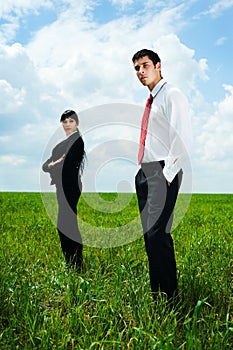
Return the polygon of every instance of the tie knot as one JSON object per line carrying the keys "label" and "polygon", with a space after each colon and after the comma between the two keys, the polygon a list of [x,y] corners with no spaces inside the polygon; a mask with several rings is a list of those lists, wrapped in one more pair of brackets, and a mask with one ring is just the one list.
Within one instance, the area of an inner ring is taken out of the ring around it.
{"label": "tie knot", "polygon": [[147,104],[150,105],[151,105],[153,101],[153,97],[151,93],[149,97],[148,96]]}
{"label": "tie knot", "polygon": [[146,104],[146,108],[150,108],[149,109],[151,108],[152,101],[153,103],[153,97],[151,93],[147,100]]}

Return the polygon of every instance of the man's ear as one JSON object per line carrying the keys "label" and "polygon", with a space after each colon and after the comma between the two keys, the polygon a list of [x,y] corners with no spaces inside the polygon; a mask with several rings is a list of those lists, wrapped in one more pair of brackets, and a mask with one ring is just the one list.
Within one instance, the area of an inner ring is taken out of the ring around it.
{"label": "man's ear", "polygon": [[161,70],[161,63],[159,62],[157,62],[155,66],[155,69]]}

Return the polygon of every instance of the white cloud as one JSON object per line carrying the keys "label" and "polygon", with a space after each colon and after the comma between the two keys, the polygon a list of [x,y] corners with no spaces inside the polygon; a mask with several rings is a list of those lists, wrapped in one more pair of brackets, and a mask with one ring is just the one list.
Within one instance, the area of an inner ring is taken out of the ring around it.
{"label": "white cloud", "polygon": [[[207,61],[203,58],[197,63],[194,58],[194,51],[183,45],[175,34],[167,34],[174,30],[175,25],[177,29],[181,26],[180,17],[180,7],[172,9],[166,9],[156,14],[150,13],[144,15],[143,19],[139,16],[124,17],[99,26],[92,21],[86,21],[84,8],[82,12],[69,8],[52,24],[39,31],[27,46],[27,54],[33,62],[41,79],[44,83],[54,87],[58,95],[62,97],[69,104],[82,109],[102,103],[117,101],[129,102],[134,91],[140,87],[135,80],[134,72],[132,66],[131,58],[135,51],[144,47],[153,48],[163,55],[163,60],[167,67],[168,76],[176,83],[186,90],[196,89],[195,82],[197,78],[206,79]],[[177,67],[174,72],[174,63]],[[190,70],[192,70],[192,75],[190,78]]]}
{"label": "white cloud", "polygon": [[233,136],[232,132],[233,128],[233,117],[232,119],[233,111],[233,86],[227,85],[223,85],[226,92],[224,100],[219,102],[215,102],[213,108],[214,106],[215,111],[208,119],[203,126],[202,132],[198,138],[199,145],[199,149],[198,153],[201,160],[209,165],[213,165],[214,168],[218,164],[224,164],[224,168],[228,167],[229,169],[232,168],[233,163],[232,158],[233,140]]}
{"label": "white cloud", "polygon": [[[0,45],[0,64],[1,86],[1,91],[4,92],[4,97],[8,96],[11,101],[13,93],[14,94],[13,101],[15,104],[16,100],[19,107],[23,102],[28,104],[29,100],[33,103],[33,94],[36,95],[40,86],[39,78],[31,60],[30,59],[27,54],[24,47],[20,43],[16,43],[12,45]],[[10,101],[5,100],[1,106],[5,109],[4,106],[6,104],[10,104]]]}
{"label": "white cloud", "polygon": [[22,89],[17,89],[12,87],[8,82],[4,80],[0,80],[0,97],[1,113],[11,113],[17,111],[18,107],[22,105],[24,101],[25,91],[22,87]]}
{"label": "white cloud", "polygon": [[232,7],[233,7],[233,0],[218,0],[212,5],[211,5],[207,11],[203,11],[200,15],[209,15],[215,18],[221,16],[223,12],[224,12]]}
{"label": "white cloud", "polygon": [[215,45],[218,46],[222,46],[225,42],[227,39],[226,37],[222,37],[218,38],[215,42]]}
{"label": "white cloud", "polygon": [[232,7],[233,7],[233,0],[221,0],[219,1],[218,1],[209,9],[208,13],[214,17],[218,17],[219,16],[225,11]]}
{"label": "white cloud", "polygon": [[10,141],[10,137],[7,135],[3,135],[5,136],[0,136],[0,142],[4,144],[5,143]]}
{"label": "white cloud", "polygon": [[[58,115],[63,107],[64,101],[55,87],[48,84],[44,84],[37,69],[24,48],[22,44],[17,43],[10,45],[0,45],[0,74],[1,78],[0,83],[0,101],[1,107],[0,116],[4,123],[5,128],[2,128],[1,133],[3,133],[9,126],[11,134],[17,133],[21,136],[21,128],[28,123],[34,124],[36,129],[42,128],[44,121],[53,120],[57,121]],[[30,138],[26,138],[26,142],[30,142]],[[17,141],[20,137],[20,136],[17,137]]]}
{"label": "white cloud", "polygon": [[[232,179],[233,163],[232,157],[233,141],[232,131],[233,129],[233,86],[225,85],[224,88],[226,92],[224,99],[220,101],[208,105],[204,104],[203,112],[194,116],[194,128],[195,134],[193,148],[193,168],[194,172],[193,177],[194,187],[194,192],[215,193],[233,193]],[[203,104],[200,104],[200,111]]]}
{"label": "white cloud", "polygon": [[0,3],[0,16],[1,18],[5,18],[12,15],[12,13],[15,15],[20,16],[25,15],[25,14],[28,10],[37,11],[38,8],[43,7],[49,7],[52,5],[52,1],[48,0],[35,0],[32,2],[30,2],[26,0],[17,0],[17,2],[13,0],[5,0]]}
{"label": "white cloud", "polygon": [[26,158],[24,156],[20,156],[12,154],[7,154],[9,155],[2,155],[0,156],[0,160],[1,166],[4,165],[20,166],[21,165],[25,163],[26,163]]}
{"label": "white cloud", "polygon": [[16,0],[18,1],[10,0],[5,0],[0,2],[0,18],[4,21],[1,27],[0,32],[0,36],[1,42],[6,42],[12,40],[19,29],[20,28],[21,20],[24,17],[28,14],[31,13],[37,14],[39,9],[44,7],[45,8],[49,8],[53,5],[53,1],[47,0],[35,0],[32,2],[25,0]]}
{"label": "white cloud", "polygon": [[11,85],[17,88],[21,88],[25,83],[27,84],[29,83],[27,74],[24,74],[31,68],[32,64],[28,56],[27,55],[25,50],[21,44],[17,43],[11,45],[0,45],[0,64],[1,62],[0,69],[1,79],[5,79]]}
{"label": "white cloud", "polygon": [[2,43],[11,41],[14,37],[16,33],[19,28],[19,23],[18,19],[11,19],[13,20],[9,23],[1,24],[0,31],[0,42]]}
{"label": "white cloud", "polygon": [[204,81],[208,80],[207,69],[208,71],[207,59],[203,58],[198,61],[194,58],[195,51],[189,48],[183,44],[180,40],[177,35],[173,34],[169,34],[159,38],[154,45],[154,49],[158,49],[162,63],[162,74],[171,82],[178,86],[188,95],[191,95],[194,91],[196,94],[197,85],[197,81],[200,79]]}
{"label": "white cloud", "polygon": [[133,4],[134,0],[110,0],[110,1],[114,6],[118,6],[118,5],[123,8],[128,5]]}

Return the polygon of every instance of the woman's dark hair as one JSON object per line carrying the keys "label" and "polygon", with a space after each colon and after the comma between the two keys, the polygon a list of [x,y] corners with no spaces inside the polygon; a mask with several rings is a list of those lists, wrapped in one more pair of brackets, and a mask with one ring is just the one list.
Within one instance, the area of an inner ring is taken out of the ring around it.
{"label": "woman's dark hair", "polygon": [[159,58],[158,54],[151,50],[145,49],[143,49],[135,53],[132,59],[132,60],[134,64],[135,60],[137,60],[143,57],[148,56],[149,59],[153,62],[154,66],[155,66],[157,62],[161,62],[160,57]]}
{"label": "woman's dark hair", "polygon": [[70,118],[74,119],[78,124],[79,121],[78,116],[76,112],[72,110],[66,110],[66,112],[65,110],[61,116],[60,121],[61,122],[65,120],[65,119]]}

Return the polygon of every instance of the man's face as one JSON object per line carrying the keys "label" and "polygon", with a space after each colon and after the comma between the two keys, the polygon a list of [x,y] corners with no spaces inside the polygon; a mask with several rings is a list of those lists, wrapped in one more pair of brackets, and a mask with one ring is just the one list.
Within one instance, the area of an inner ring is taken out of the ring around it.
{"label": "man's face", "polygon": [[148,87],[151,91],[160,79],[161,80],[160,70],[161,66],[160,62],[157,62],[155,66],[148,56],[144,56],[144,57],[138,59],[134,61],[134,67],[136,71],[137,76],[140,81],[144,86],[148,86]]}

